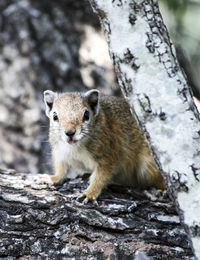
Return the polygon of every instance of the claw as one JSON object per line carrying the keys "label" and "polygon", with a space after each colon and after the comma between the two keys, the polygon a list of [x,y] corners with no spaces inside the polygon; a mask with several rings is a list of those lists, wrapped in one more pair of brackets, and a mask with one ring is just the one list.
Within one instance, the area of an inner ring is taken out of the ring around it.
{"label": "claw", "polygon": [[51,179],[51,175],[45,174],[41,174],[34,177],[36,178],[33,180],[39,184],[47,184],[51,186],[52,184],[53,186],[53,183]]}
{"label": "claw", "polygon": [[83,201],[84,206],[85,205],[89,202],[89,198],[87,196]]}
{"label": "claw", "polygon": [[93,206],[98,207],[99,206],[97,201],[96,198],[90,198],[85,195],[86,194],[82,194],[76,198],[76,202],[77,201],[84,204],[85,205],[89,203],[90,202],[91,202]]}
{"label": "claw", "polygon": [[80,194],[82,195],[79,195],[76,199],[77,202],[81,202],[81,204],[84,200],[86,196],[85,194]]}
{"label": "claw", "polygon": [[92,203],[95,207],[99,207],[99,205],[96,199],[94,197],[91,202],[92,202]]}

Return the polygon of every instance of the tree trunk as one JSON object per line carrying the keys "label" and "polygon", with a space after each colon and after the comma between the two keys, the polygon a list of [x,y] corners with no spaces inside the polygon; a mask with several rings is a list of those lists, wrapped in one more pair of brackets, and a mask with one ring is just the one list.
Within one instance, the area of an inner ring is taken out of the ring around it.
{"label": "tree trunk", "polygon": [[143,0],[138,1],[134,0],[123,1],[119,0],[92,0],[91,3],[101,22],[109,47],[110,54],[115,68],[120,86],[125,96],[129,102],[141,128],[144,132],[149,141],[150,146],[158,166],[163,174],[168,192],[175,202],[181,220],[186,230],[196,257],[200,259],[200,164],[200,131],[199,116],[197,110],[191,97],[190,92],[177,60],[174,48],[171,42],[159,11],[158,5],[156,0],[151,0],[147,1]]}
{"label": "tree trunk", "polygon": [[75,200],[77,192],[83,191],[87,185],[87,178],[81,178],[69,181],[60,186],[50,188],[46,185],[39,185],[33,182],[33,175],[27,174],[17,173],[13,171],[0,170],[0,256],[4,259],[67,259],[103,259],[117,259],[121,260],[136,259],[175,259],[194,259],[192,252],[187,241],[186,233],[181,225],[173,204],[165,194],[148,193],[138,192],[130,188],[124,188],[116,186],[111,186],[103,192],[98,201],[100,206],[84,205]]}

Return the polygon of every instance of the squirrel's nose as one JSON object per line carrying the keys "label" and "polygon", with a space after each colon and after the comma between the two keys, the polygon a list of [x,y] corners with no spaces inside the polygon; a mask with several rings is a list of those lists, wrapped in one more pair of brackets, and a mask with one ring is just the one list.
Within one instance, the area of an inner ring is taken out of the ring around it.
{"label": "squirrel's nose", "polygon": [[65,131],[65,134],[69,137],[73,137],[76,131],[74,130],[67,130],[69,131]]}

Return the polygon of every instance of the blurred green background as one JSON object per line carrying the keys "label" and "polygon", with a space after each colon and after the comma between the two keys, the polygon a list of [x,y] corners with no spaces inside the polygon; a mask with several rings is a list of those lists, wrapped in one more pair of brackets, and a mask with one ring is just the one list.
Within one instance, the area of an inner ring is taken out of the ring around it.
{"label": "blurred green background", "polygon": [[[194,85],[197,89],[197,94],[200,99],[200,37],[200,0],[159,0],[160,9],[165,23],[169,31],[171,39],[175,45],[181,47],[183,53],[190,64],[185,60],[183,66],[189,70],[187,74],[189,83]],[[188,68],[189,65],[192,68]]]}

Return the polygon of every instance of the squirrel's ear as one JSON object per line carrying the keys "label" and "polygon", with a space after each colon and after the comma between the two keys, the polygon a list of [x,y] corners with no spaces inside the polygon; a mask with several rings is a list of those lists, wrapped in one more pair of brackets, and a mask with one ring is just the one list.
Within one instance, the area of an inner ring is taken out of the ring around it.
{"label": "squirrel's ear", "polygon": [[55,98],[55,94],[54,92],[50,90],[45,90],[43,94],[44,94],[44,100],[46,107],[46,114],[48,118],[49,116],[49,114],[53,106],[54,98]]}
{"label": "squirrel's ear", "polygon": [[92,90],[91,90],[85,93],[85,96],[84,94],[85,99],[96,116],[98,114],[99,108],[99,96],[100,94],[98,90],[94,89]]}

